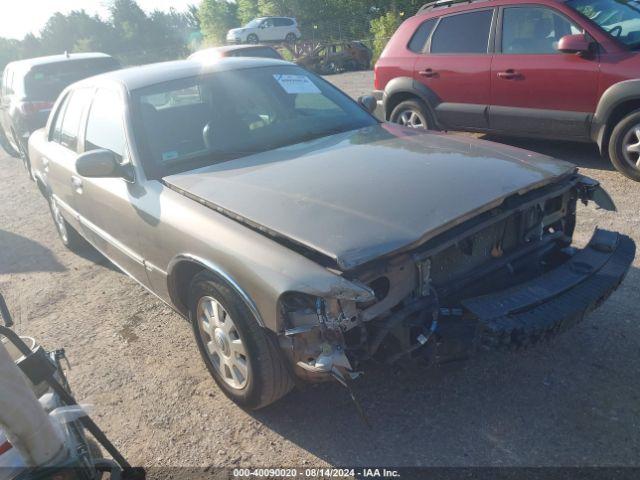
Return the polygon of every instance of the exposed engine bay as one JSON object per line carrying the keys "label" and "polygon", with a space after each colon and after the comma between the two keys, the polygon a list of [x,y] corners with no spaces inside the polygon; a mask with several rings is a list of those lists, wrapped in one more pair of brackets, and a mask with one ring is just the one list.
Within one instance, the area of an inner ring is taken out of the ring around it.
{"label": "exposed engine bay", "polygon": [[[597,231],[590,248],[594,253],[590,256],[571,246],[576,220],[577,201],[593,201],[602,208],[616,210],[613,202],[597,183],[585,177],[574,175],[562,182],[508,198],[499,206],[452,227],[414,249],[383,258],[342,274],[351,281],[367,286],[373,292],[374,300],[363,302],[315,297],[297,293],[282,295],[279,309],[286,330],[280,335],[280,343],[293,362],[297,375],[309,381],[319,381],[332,378],[354,377],[365,361],[373,360],[389,364],[412,359],[424,359],[430,364],[441,364],[465,359],[479,348],[492,348],[505,341],[513,348],[528,346],[568,327],[570,322],[561,317],[541,334],[534,326],[534,322],[549,321],[549,314],[531,320],[531,325],[524,324],[518,316],[562,296],[563,292],[578,285],[605,265],[611,266],[612,253],[624,250],[632,256],[635,248],[611,232]],[[486,311],[496,310],[518,324],[519,329],[505,330],[505,320],[495,329],[496,312],[485,316]],[[596,295],[593,301],[600,302],[612,289]],[[584,315],[573,314],[574,324]],[[555,304],[554,309],[562,314],[562,307]],[[586,312],[591,305],[577,306]],[[536,338],[527,338],[527,331]]]}

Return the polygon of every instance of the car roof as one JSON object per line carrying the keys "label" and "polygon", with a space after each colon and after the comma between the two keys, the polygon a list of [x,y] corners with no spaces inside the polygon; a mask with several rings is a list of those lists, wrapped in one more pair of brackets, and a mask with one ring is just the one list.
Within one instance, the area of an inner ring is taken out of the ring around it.
{"label": "car roof", "polygon": [[78,53],[62,54],[38,57],[10,62],[5,68],[10,67],[13,69],[28,70],[34,67],[43,65],[88,59],[107,58],[112,58],[111,56],[100,52],[88,52],[84,53]]}
{"label": "car roof", "polygon": [[[477,6],[481,6],[484,4],[492,4],[495,0],[436,0],[423,4],[415,15],[430,14],[435,12],[439,13],[449,8],[458,7],[456,11],[461,10],[472,9]],[[513,2],[507,2],[517,4],[522,3],[526,3],[526,0],[513,0]],[[561,3],[566,0],[549,0]]]}
{"label": "car roof", "polygon": [[276,50],[274,48],[268,45],[260,44],[241,44],[237,45],[229,45],[217,47],[213,47],[199,50],[190,55],[189,58],[191,58],[197,54],[199,55],[203,53],[225,52],[243,50],[259,48],[267,48],[272,50]]}
{"label": "car roof", "polygon": [[204,62],[193,60],[183,60],[164,62],[132,67],[105,73],[81,81],[76,85],[87,84],[93,84],[101,82],[114,82],[124,86],[129,91],[138,89],[164,82],[224,71],[237,70],[274,66],[296,66],[293,63],[275,59],[246,57],[223,57],[211,62]]}

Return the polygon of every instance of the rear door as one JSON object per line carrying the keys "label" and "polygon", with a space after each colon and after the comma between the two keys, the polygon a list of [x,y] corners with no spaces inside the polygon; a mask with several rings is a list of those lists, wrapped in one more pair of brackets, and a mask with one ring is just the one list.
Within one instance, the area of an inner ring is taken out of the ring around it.
{"label": "rear door", "polygon": [[435,94],[436,112],[439,122],[447,128],[476,129],[484,129],[489,126],[485,115],[490,101],[490,76],[492,48],[492,29],[495,14],[493,7],[454,14],[440,17],[426,44],[425,53],[419,56],[414,66],[414,79],[424,85]]}
{"label": "rear door", "polygon": [[81,88],[68,93],[56,111],[47,142],[41,153],[41,162],[45,176],[45,180],[67,220],[74,228],[79,229],[78,214],[74,191],[75,162],[77,158],[78,146],[78,137],[81,125],[83,121],[87,106],[92,94],[92,88]]}
{"label": "rear door", "polygon": [[560,38],[566,35],[582,33],[582,28],[555,9],[541,5],[523,5],[501,8],[498,33],[492,67],[492,97],[490,111],[490,126],[492,130],[518,134],[582,139],[588,137],[588,121],[597,104],[597,95],[599,66],[597,53],[585,56],[561,53],[556,48]]}
{"label": "rear door", "polygon": [[[121,178],[82,178],[76,179],[76,200],[81,218],[83,233],[95,246],[122,269],[144,285],[148,285],[143,259],[140,254],[137,223],[144,221],[144,216],[134,205],[145,192],[139,185]],[[82,150],[86,152],[98,149],[111,150],[122,164],[129,163],[129,158],[124,123],[124,100],[118,91],[99,87],[95,92],[87,117]]]}

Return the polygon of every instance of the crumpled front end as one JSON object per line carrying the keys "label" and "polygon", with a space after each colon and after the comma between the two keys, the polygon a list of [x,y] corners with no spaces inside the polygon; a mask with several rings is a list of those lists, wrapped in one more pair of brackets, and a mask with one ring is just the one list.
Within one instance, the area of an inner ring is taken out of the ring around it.
{"label": "crumpled front end", "polygon": [[389,364],[412,359],[422,359],[431,364],[441,364],[465,359],[479,349],[517,349],[529,346],[565,331],[602,303],[622,282],[635,256],[635,245],[631,239],[618,233],[597,230],[589,244],[581,250],[572,246],[578,202],[594,202],[602,208],[614,211],[615,205],[596,181],[576,175],[543,188],[507,198],[500,206],[453,227],[412,250],[378,259],[351,271],[341,272],[343,279],[368,289],[372,294],[367,298],[344,295],[340,299],[292,292],[281,295],[279,313],[284,328],[280,335],[281,344],[300,378],[311,381],[354,377],[365,362],[372,359]]}

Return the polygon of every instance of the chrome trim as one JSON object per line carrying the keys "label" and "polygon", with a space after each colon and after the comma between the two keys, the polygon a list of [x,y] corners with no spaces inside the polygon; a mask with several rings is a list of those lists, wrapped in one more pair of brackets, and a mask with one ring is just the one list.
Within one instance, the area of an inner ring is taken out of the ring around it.
{"label": "chrome trim", "polygon": [[172,273],[177,264],[183,261],[187,261],[198,264],[216,274],[226,281],[242,299],[255,317],[257,322],[261,327],[266,328],[264,322],[256,305],[251,298],[234,279],[215,263],[190,254],[179,254],[170,261],[168,268],[168,274],[167,278],[169,295],[175,303],[176,290],[172,280]]}

